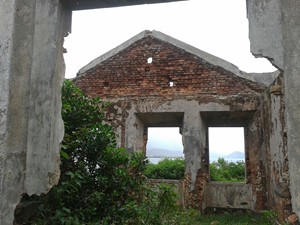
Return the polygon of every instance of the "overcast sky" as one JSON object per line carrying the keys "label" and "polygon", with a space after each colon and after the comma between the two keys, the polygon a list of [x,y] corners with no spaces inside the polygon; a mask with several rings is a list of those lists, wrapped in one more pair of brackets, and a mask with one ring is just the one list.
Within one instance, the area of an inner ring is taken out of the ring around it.
{"label": "overcast sky", "polygon": [[[94,59],[124,42],[144,30],[156,30],[164,33],[209,53],[224,59],[234,64],[244,71],[249,72],[266,72],[275,71],[275,69],[266,59],[255,59],[250,52],[250,45],[248,37],[248,23],[246,11],[246,0],[189,0],[191,1],[124,7],[73,12],[72,32],[65,40],[65,47],[69,53],[64,54],[66,63],[66,78],[75,77],[78,70]],[[237,135],[229,132],[226,132],[231,136]],[[219,149],[220,145],[213,148]]]}
{"label": "overcast sky", "polygon": [[74,77],[80,68],[84,66],[94,59],[129,39],[144,30],[157,30],[189,44],[195,47],[224,59],[236,65],[246,72],[266,72],[275,70],[267,60],[263,59],[255,59],[250,52],[250,45],[248,37],[248,23],[246,15],[246,0],[192,0],[181,2],[154,4],[138,6],[123,7],[93,10],[79,11],[73,12],[72,33],[65,39],[65,43],[68,53],[64,55],[67,67],[66,72],[66,78]]}
{"label": "overcast sky", "polygon": [[[233,152],[236,151],[244,152],[244,128],[240,127],[221,127],[217,128],[212,126],[209,130],[209,141],[210,157],[216,158],[228,155]],[[179,128],[148,128],[148,138],[147,149],[167,149],[177,151],[183,151],[182,138],[181,134],[179,132]]]}

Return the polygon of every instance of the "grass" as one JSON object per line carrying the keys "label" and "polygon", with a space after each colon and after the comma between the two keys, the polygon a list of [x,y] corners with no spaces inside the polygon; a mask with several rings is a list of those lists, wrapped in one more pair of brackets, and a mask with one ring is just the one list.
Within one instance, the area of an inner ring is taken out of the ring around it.
{"label": "grass", "polygon": [[263,214],[257,214],[242,212],[226,212],[217,214],[201,215],[200,215],[198,211],[194,210],[188,210],[186,211],[178,212],[174,215],[173,216],[175,224],[182,225],[253,225],[269,225],[273,224],[271,218],[269,218]]}
{"label": "grass", "polygon": [[261,224],[260,225],[266,224],[265,225],[269,224],[269,222],[263,217],[258,215],[244,214],[225,214],[223,215],[212,215],[199,217],[198,220],[199,224],[204,225],[209,225],[216,221],[215,224],[238,225]]}

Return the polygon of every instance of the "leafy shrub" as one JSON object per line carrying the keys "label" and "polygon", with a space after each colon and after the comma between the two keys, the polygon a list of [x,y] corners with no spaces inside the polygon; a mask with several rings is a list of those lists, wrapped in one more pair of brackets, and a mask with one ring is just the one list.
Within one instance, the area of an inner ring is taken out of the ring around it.
{"label": "leafy shrub", "polygon": [[61,177],[58,185],[52,188],[48,194],[40,197],[27,197],[26,200],[32,200],[40,202],[37,212],[29,224],[60,224],[64,225],[97,224],[162,224],[163,218],[175,204],[174,194],[170,188],[164,187],[159,187],[159,191],[154,191],[146,186],[146,178],[143,173],[147,162],[142,154],[136,153],[128,154],[125,149],[115,149],[115,136],[111,127],[103,123],[105,104],[97,98],[88,98],[70,81],[65,81],[62,91],[62,101],[63,105],[62,116],[65,123],[65,136],[62,145],[61,156]]}
{"label": "leafy shrub", "polygon": [[245,162],[243,161],[231,162],[227,161],[223,158],[219,158],[217,162],[214,162],[210,163],[210,176],[212,181],[219,181],[238,182],[244,182],[245,180]]}
{"label": "leafy shrub", "polygon": [[171,224],[172,219],[174,212],[178,210],[178,208],[175,203],[176,199],[176,195],[174,191],[172,186],[164,184],[159,184],[155,189],[147,187],[145,189],[145,194],[143,200],[140,205],[136,207],[137,213],[131,215],[130,223],[121,223],[124,224],[129,224],[159,225]]}
{"label": "leafy shrub", "polygon": [[184,159],[176,158],[178,159],[172,159],[166,158],[158,162],[158,164],[147,164],[145,172],[145,176],[150,179],[184,179],[185,163]]}
{"label": "leafy shrub", "polygon": [[[214,181],[242,182],[245,181],[245,165],[244,161],[231,162],[227,161],[223,158],[219,158],[217,162],[210,163],[210,172],[211,180]],[[167,158],[157,163],[159,164],[150,164],[146,165],[145,176],[150,179],[184,179],[185,163],[184,159],[171,159]]]}

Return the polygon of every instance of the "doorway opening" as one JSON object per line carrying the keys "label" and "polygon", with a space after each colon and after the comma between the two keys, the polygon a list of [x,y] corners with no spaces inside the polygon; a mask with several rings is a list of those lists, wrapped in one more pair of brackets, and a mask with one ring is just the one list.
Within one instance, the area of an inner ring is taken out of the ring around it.
{"label": "doorway opening", "polygon": [[245,182],[246,175],[245,158],[245,148],[244,127],[209,127],[208,130],[209,155],[210,173],[210,180],[213,181],[241,182]]}

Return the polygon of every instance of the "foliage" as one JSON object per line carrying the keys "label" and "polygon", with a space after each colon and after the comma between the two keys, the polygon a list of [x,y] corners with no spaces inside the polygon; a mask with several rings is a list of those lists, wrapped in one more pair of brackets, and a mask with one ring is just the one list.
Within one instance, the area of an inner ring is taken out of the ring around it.
{"label": "foliage", "polygon": [[[217,181],[240,182],[245,182],[245,165],[244,161],[231,162],[227,161],[223,158],[219,158],[217,162],[210,163],[210,175],[212,181]],[[169,159],[167,158],[157,163],[159,164],[148,164],[146,167],[145,174],[147,178],[154,179],[183,179],[184,177],[185,163],[184,159]]]}
{"label": "foliage", "polygon": [[244,182],[245,180],[245,162],[243,161],[231,162],[227,161],[223,158],[219,158],[217,162],[214,162],[210,163],[210,172],[211,180],[214,181],[219,181],[238,182]]}
{"label": "foliage", "polygon": [[[132,209],[134,209],[130,215],[127,221],[122,221],[121,225],[122,224],[129,224],[136,225],[134,224],[149,225],[161,225],[170,224],[170,220],[172,219],[173,213],[177,210],[177,206],[175,204],[176,195],[173,190],[172,186],[162,184],[155,187],[150,188],[146,186],[143,199],[140,203],[140,205],[133,205],[133,208],[130,204],[129,207]],[[157,189],[154,192],[153,189]],[[127,212],[131,212],[128,209]]]}
{"label": "foliage", "polygon": [[30,224],[60,224],[64,225],[97,224],[107,225],[112,224],[161,224],[175,205],[174,193],[170,187],[161,186],[155,191],[146,186],[146,178],[143,174],[147,161],[143,155],[138,153],[127,153],[125,149],[115,149],[115,136],[110,126],[103,123],[105,104],[96,98],[88,98],[70,81],[65,81],[62,91],[62,101],[63,105],[62,116],[65,123],[65,136],[62,144],[61,157],[61,177],[58,185],[51,189],[47,195],[30,199],[41,202],[38,209]]}
{"label": "foliage", "polygon": [[184,177],[185,163],[184,159],[179,158],[173,159],[166,158],[158,162],[158,164],[149,164],[146,166],[145,175],[147,178],[154,179],[183,179]]}

